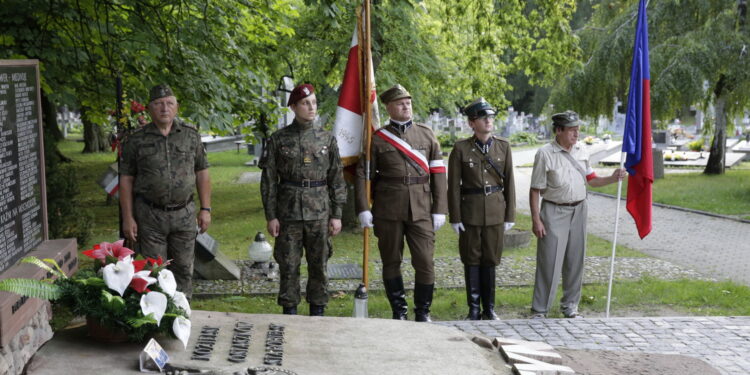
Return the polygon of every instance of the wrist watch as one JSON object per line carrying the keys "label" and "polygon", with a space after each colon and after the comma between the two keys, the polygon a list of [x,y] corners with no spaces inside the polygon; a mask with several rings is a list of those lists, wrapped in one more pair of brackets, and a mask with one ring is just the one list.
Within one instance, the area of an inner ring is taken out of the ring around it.
{"label": "wrist watch", "polygon": [[211,208],[209,207],[201,207],[200,210],[208,211],[209,213],[211,212]]}

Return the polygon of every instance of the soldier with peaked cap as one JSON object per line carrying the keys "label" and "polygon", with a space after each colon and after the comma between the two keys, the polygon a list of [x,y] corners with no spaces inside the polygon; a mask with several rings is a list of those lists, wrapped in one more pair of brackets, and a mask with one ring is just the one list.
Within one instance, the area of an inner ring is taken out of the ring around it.
{"label": "soldier with peaked cap", "polygon": [[[162,84],[151,88],[148,108],[152,122],[136,130],[125,140],[120,165],[120,198],[124,235],[144,257],[172,259],[168,268],[173,271],[180,291],[191,297],[196,223],[201,233],[206,231],[211,222],[211,188],[206,153],[196,126],[185,123],[176,118],[179,106],[176,98],[169,86]],[[200,205],[197,213],[193,195],[196,188]]]}
{"label": "soldier with peaked cap", "polygon": [[406,320],[408,310],[400,267],[402,263],[405,237],[409,247],[415,272],[414,298],[416,321],[430,321],[430,308],[433,296],[435,276],[433,261],[435,233],[444,223],[447,210],[446,192],[447,188],[445,170],[439,143],[430,128],[412,121],[411,95],[401,85],[395,85],[381,94],[380,99],[385,105],[390,117],[390,123],[373,134],[372,138],[369,174],[372,180],[372,212],[370,210],[365,189],[365,157],[361,158],[357,168],[356,193],[355,207],[362,227],[374,227],[374,233],[378,240],[378,246],[383,265],[383,281],[392,310],[394,319]]}
{"label": "soldier with peaked cap", "polygon": [[616,169],[611,176],[601,177],[597,176],[590,165],[588,154],[578,142],[580,121],[576,112],[568,111],[551,116],[555,139],[538,150],[535,157],[530,186],[530,208],[532,219],[532,229],[537,239],[537,264],[532,305],[532,318],[545,318],[555,298],[558,280],[562,275],[563,295],[561,302],[561,310],[565,318],[579,318],[578,305],[580,300],[586,242],[587,198],[586,184],[597,187],[613,183],[624,177],[626,173],[624,169]]}
{"label": "soldier with peaked cap", "polygon": [[515,211],[515,193],[513,167],[510,144],[507,139],[493,136],[493,121],[496,111],[483,98],[479,98],[463,109],[475,134],[471,137],[456,143],[449,157],[448,176],[448,200],[450,221],[454,230],[459,236],[459,251],[464,268],[469,320],[499,320],[494,310],[495,300],[495,284],[496,268],[500,263],[503,246],[504,233],[514,225]]}
{"label": "soldier with peaked cap", "polygon": [[277,301],[285,314],[296,314],[300,299],[300,267],[303,249],[307,262],[308,276],[306,296],[311,316],[322,316],[328,301],[327,282],[327,262],[331,252],[329,237],[340,233],[342,211],[347,195],[337,143],[333,135],[315,124],[317,112],[317,102],[313,86],[309,84],[303,84],[296,87],[289,96],[288,105],[296,115],[292,124],[275,132],[268,141],[260,165],[262,169],[261,191],[269,235],[275,237],[274,258],[280,266],[280,283]]}

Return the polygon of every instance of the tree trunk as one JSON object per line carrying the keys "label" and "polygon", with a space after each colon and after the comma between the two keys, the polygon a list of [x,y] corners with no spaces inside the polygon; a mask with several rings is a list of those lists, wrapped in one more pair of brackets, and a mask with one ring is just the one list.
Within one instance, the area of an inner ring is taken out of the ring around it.
{"label": "tree trunk", "polygon": [[721,96],[717,96],[715,104],[715,113],[714,136],[711,145],[710,153],[704,173],[705,174],[723,174],[725,170],[726,144],[726,99],[722,94]]}
{"label": "tree trunk", "polygon": [[87,108],[81,107],[81,118],[84,128],[84,146],[83,153],[94,153],[106,151],[109,145],[108,137],[104,133],[101,126],[90,121],[87,115],[86,117]]}
{"label": "tree trunk", "polygon": [[46,134],[52,136],[54,139],[54,141],[59,141],[63,139],[63,135],[59,127],[57,120],[57,107],[49,99],[49,97],[42,92],[41,97],[42,103],[43,121],[43,125],[46,129]]}

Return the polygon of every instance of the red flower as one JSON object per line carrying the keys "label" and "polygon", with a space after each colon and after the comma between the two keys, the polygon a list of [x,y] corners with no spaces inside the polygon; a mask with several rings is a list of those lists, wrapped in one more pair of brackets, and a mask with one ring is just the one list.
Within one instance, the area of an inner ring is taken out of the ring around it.
{"label": "red flower", "polygon": [[160,255],[157,259],[151,258],[147,258],[149,264],[154,265],[160,266],[163,264],[163,260],[161,256]]}
{"label": "red flower", "polygon": [[114,243],[102,242],[101,244],[95,245],[92,249],[81,252],[87,256],[94,259],[99,259],[104,264],[108,256],[116,258],[119,260],[123,260],[127,256],[134,254],[134,251],[123,246],[124,240],[120,240]]}
{"label": "red flower", "polygon": [[143,278],[137,277],[133,277],[129,286],[137,292],[140,293],[144,293],[145,290],[147,290],[147,286],[149,285],[149,281]]}
{"label": "red flower", "polygon": [[134,272],[140,272],[146,266],[147,262],[147,260],[134,260],[133,262],[134,268]]}
{"label": "red flower", "polygon": [[140,103],[134,100],[131,100],[131,112],[135,114],[143,112],[145,109],[145,107]]}

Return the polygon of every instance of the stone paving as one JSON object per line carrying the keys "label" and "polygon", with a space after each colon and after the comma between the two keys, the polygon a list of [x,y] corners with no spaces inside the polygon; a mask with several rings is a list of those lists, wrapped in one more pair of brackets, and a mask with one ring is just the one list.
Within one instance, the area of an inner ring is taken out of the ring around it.
{"label": "stone paving", "polygon": [[616,318],[550,319],[530,320],[526,319],[495,321],[454,321],[433,323],[441,325],[453,326],[463,331],[493,338],[499,336],[534,341],[541,341],[557,347],[576,349],[614,350],[650,353],[686,355],[704,360],[723,374],[738,375],[750,374],[750,317],[653,317],[651,318]]}

